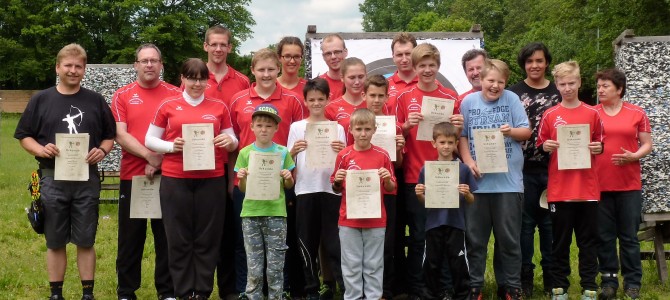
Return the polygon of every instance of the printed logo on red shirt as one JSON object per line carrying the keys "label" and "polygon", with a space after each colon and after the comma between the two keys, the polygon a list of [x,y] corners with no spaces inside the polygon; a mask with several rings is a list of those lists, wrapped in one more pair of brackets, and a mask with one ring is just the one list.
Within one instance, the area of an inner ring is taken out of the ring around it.
{"label": "printed logo on red shirt", "polygon": [[252,106],[248,106],[243,109],[243,113],[248,114],[252,114],[254,112],[255,108]]}
{"label": "printed logo on red shirt", "polygon": [[351,159],[349,162],[348,170],[362,170],[358,165],[357,166],[355,160]]}
{"label": "printed logo on red shirt", "polygon": [[421,105],[417,104],[418,103],[414,103],[409,105],[408,106],[408,111],[415,111],[420,112],[421,110]]}
{"label": "printed logo on red shirt", "polygon": [[184,109],[180,106],[178,106],[177,105],[176,110],[181,111]]}
{"label": "printed logo on red shirt", "polygon": [[341,112],[343,113],[338,113],[336,116],[336,117],[338,120],[341,119],[349,118],[350,116],[351,115],[345,112]]}
{"label": "printed logo on red shirt", "polygon": [[202,119],[215,121],[217,120],[215,116],[210,114],[205,114],[207,115],[202,115]]}
{"label": "printed logo on red shirt", "polygon": [[140,98],[138,94],[134,94],[131,98],[128,103],[131,104],[138,105],[143,103],[143,102]]}
{"label": "printed logo on red shirt", "polygon": [[554,127],[557,128],[558,126],[567,125],[567,123],[561,116],[557,116],[557,117],[554,123]]}

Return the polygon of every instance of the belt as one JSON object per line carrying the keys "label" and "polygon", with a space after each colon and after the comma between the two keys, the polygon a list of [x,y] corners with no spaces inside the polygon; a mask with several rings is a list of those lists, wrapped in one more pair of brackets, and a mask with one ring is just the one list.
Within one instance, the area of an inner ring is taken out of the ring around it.
{"label": "belt", "polygon": [[54,177],[55,171],[54,169],[40,169],[40,177]]}

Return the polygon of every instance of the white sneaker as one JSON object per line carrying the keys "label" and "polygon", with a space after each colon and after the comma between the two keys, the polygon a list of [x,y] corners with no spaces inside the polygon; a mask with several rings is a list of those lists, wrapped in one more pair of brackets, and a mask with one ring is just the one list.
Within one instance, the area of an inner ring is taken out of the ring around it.
{"label": "white sneaker", "polygon": [[597,293],[596,291],[588,290],[584,290],[583,294],[581,298],[581,300],[596,300],[597,298]]}
{"label": "white sneaker", "polygon": [[564,292],[563,288],[554,288],[553,290],[552,288],[552,293],[551,300],[568,300],[568,293]]}

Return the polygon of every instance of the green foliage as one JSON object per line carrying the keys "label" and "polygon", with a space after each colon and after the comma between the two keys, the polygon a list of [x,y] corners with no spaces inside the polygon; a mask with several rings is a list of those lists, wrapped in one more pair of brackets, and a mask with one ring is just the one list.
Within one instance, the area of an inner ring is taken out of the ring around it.
{"label": "green foliage", "polygon": [[52,85],[55,81],[54,63],[57,51],[65,45],[74,42],[81,44],[87,51],[88,63],[131,63],[134,59],[134,50],[140,43],[151,42],[163,50],[166,80],[175,83],[180,65],[186,58],[193,57],[205,58],[206,54],[202,47],[205,31],[209,27],[218,23],[227,27],[234,33],[234,43],[248,39],[251,35],[250,27],[255,24],[247,7],[250,0],[108,0],[82,1],[71,0],[63,1],[35,0],[0,0],[0,54],[0,64],[4,66],[0,72],[0,86],[4,88],[39,89]]}

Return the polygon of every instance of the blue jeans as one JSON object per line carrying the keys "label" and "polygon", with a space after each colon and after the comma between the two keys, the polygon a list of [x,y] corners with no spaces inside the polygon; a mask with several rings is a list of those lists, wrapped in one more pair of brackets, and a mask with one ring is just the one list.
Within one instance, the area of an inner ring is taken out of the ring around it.
{"label": "blue jeans", "polygon": [[521,234],[522,270],[528,269],[533,270],[535,266],[532,261],[534,254],[534,244],[535,228],[537,227],[539,231],[541,260],[540,263],[543,270],[543,277],[545,289],[551,288],[551,274],[550,270],[552,242],[552,226],[550,214],[548,209],[541,208],[539,205],[541,194],[547,187],[548,173],[524,173],[524,199],[522,221]]}
{"label": "blue jeans", "polygon": [[[640,257],[640,245],[637,236],[641,219],[641,190],[633,191],[601,192],[601,200],[598,207],[599,236],[601,245],[598,249],[599,272],[601,273],[601,286],[611,286],[617,289],[619,284],[616,275],[619,270],[619,260],[621,264],[621,273],[624,278],[624,288],[639,288],[641,285],[642,269]],[[617,257],[616,246],[617,237],[619,241],[619,257]]]}

